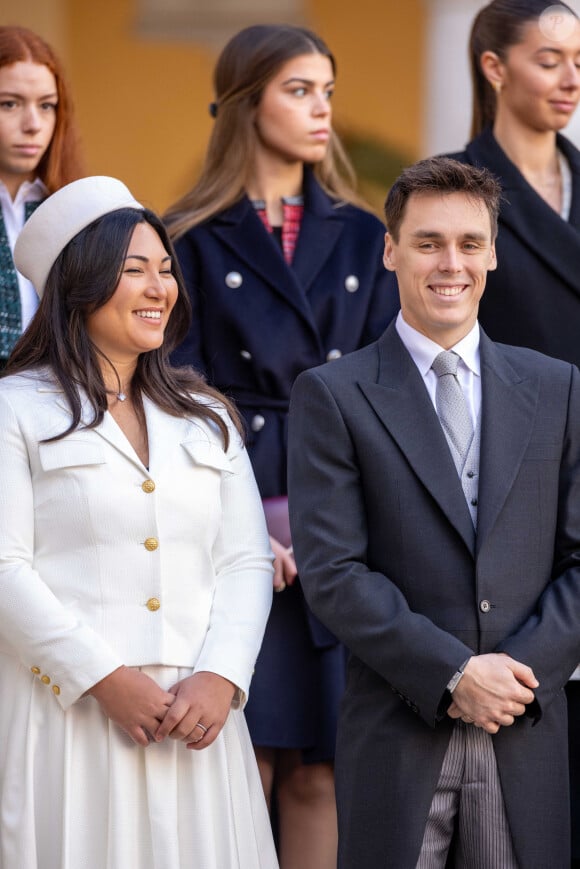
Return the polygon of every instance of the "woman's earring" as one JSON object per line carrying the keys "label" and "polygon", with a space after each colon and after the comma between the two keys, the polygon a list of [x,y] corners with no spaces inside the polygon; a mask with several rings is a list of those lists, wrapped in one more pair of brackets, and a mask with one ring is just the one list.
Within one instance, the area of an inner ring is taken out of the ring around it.
{"label": "woman's earring", "polygon": [[499,96],[502,90],[502,83],[499,81],[495,81],[491,84],[497,96]]}

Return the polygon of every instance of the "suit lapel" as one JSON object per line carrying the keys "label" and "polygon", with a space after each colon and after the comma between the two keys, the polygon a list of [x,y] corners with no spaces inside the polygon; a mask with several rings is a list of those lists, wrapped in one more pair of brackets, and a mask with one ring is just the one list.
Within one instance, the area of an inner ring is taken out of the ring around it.
{"label": "suit lapel", "polygon": [[437,415],[419,372],[399,337],[393,322],[378,343],[380,368],[377,382],[360,382],[359,386],[375,412],[398,446],[415,473],[461,536],[470,552],[475,553],[475,532],[463,491],[451,454]]}
{"label": "suit lapel", "polygon": [[533,430],[538,398],[538,386],[536,381],[522,378],[503,357],[499,348],[482,331],[480,344],[482,368],[482,418],[477,546],[478,552],[493,527],[509,493],[519,469]]}
{"label": "suit lapel", "polygon": [[100,424],[94,429],[95,433],[124,455],[125,457],[142,470],[144,466],[124,433],[111,414],[106,411]]}
{"label": "suit lapel", "polygon": [[547,266],[576,292],[580,294],[580,284],[578,280],[578,264],[580,257],[580,155],[565,138],[558,136],[558,146],[568,159],[572,174],[572,202],[569,222],[562,219],[536,192],[502,150],[493,136],[492,131],[488,129],[467,146],[466,151],[469,161],[473,164],[487,167],[501,179],[505,200],[501,207],[500,223],[508,226],[535,255],[546,262]]}
{"label": "suit lapel", "polygon": [[181,449],[180,444],[192,437],[192,432],[198,428],[198,424],[187,417],[173,417],[166,413],[146,396],[142,396],[146,420],[149,450],[149,468],[152,474],[158,474],[163,466],[167,464],[171,466],[175,459],[173,452],[177,449]]}

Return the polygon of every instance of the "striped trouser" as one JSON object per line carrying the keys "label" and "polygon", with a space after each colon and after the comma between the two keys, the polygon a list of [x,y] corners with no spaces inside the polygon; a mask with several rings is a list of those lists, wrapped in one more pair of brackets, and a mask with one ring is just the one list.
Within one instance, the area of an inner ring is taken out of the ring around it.
{"label": "striped trouser", "polygon": [[455,865],[464,869],[517,869],[517,865],[503,799],[491,735],[482,729],[459,721],[455,725],[443,763],[437,787],[430,809],[417,869],[444,869],[449,848],[457,824]]}

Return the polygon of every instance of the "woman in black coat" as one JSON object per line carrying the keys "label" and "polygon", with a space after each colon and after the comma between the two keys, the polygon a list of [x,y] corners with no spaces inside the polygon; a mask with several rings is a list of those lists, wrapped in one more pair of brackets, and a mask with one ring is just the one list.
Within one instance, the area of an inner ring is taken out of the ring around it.
{"label": "woman in black coat", "polygon": [[[480,304],[479,321],[494,340],[528,347],[580,365],[580,153],[560,132],[570,120],[580,97],[580,24],[574,12],[563,4],[554,7],[553,0],[495,0],[481,10],[474,21],[470,39],[470,58],[474,91],[472,139],[463,152],[450,156],[492,170],[502,183],[504,198],[499,217],[499,231],[496,243],[497,270],[488,274],[486,289]],[[579,667],[567,687],[569,717],[573,866],[580,866],[580,673]]]}
{"label": "woman in black coat", "polygon": [[[192,330],[174,358],[181,363],[192,364],[234,399],[247,424],[249,452],[263,499],[286,495],[287,415],[291,386],[299,372],[354,350],[379,337],[399,306],[397,293],[386,289],[387,276],[382,263],[384,226],[358,204],[350,186],[337,171],[337,163],[347,164],[331,125],[331,98],[335,75],[335,61],[320,37],[299,27],[254,26],[239,33],[225,46],[215,70],[216,101],[211,108],[216,120],[201,177],[194,189],[169,210],[168,221],[194,309]],[[246,711],[267,797],[276,799],[281,869],[329,869],[336,865],[336,823],[332,769],[337,708],[344,683],[345,651],[307,609],[297,578],[290,540],[270,532],[276,559],[275,600]]]}
{"label": "woman in black coat", "polygon": [[490,169],[501,180],[504,196],[499,219],[499,231],[496,245],[498,269],[489,274],[479,314],[481,324],[493,340],[529,347],[580,365],[580,152],[560,132],[571,118],[580,97],[580,26],[573,11],[563,15],[564,3],[555,11],[551,0],[494,0],[480,11],[473,24],[470,40],[470,58],[474,91],[472,139],[463,152],[449,156]]}

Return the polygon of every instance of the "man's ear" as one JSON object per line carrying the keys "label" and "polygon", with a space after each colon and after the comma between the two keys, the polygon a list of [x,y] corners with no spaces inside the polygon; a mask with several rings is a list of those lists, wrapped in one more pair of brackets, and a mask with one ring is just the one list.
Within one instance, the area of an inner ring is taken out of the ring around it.
{"label": "man's ear", "polygon": [[488,271],[492,271],[496,270],[497,266],[497,258],[495,246],[495,242],[491,248],[491,252],[490,263],[488,266]]}
{"label": "man's ear", "polygon": [[394,248],[395,246],[392,237],[388,231],[385,235],[385,244],[383,262],[386,269],[390,271],[395,271],[395,261]]}

